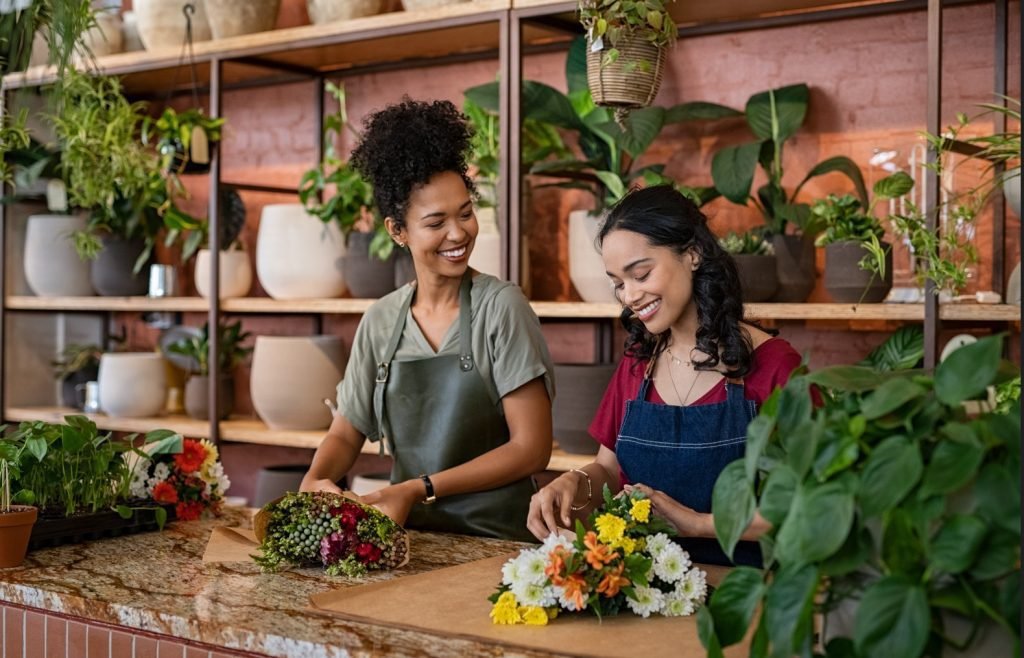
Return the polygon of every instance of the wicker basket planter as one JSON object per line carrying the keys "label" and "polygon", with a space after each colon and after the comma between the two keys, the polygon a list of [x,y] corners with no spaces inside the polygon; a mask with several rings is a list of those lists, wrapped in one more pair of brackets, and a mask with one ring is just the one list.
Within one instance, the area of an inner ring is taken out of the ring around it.
{"label": "wicker basket planter", "polygon": [[608,44],[602,50],[593,50],[588,45],[587,58],[587,80],[594,100],[597,105],[625,109],[646,107],[652,104],[659,90],[667,57],[665,50],[644,39],[622,40],[618,45],[619,56],[615,62],[602,63]]}

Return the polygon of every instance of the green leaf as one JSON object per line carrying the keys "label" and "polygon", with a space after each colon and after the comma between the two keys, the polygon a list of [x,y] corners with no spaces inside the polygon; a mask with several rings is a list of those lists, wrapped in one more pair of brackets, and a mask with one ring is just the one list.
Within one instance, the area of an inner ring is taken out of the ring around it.
{"label": "green leaf", "polygon": [[760,570],[749,567],[739,566],[729,572],[710,598],[707,607],[713,619],[713,630],[723,648],[740,642],[746,634],[752,620],[755,611],[763,596],[765,587]]}
{"label": "green leaf", "polygon": [[625,196],[626,188],[621,178],[615,173],[608,171],[595,171],[594,174],[602,183],[607,189],[609,193],[616,201]]}
{"label": "green leaf", "polygon": [[850,638],[842,637],[838,637],[830,640],[826,646],[825,651],[825,658],[858,658],[855,646],[853,642]]}
{"label": "green leaf", "polygon": [[72,454],[80,452],[89,442],[90,437],[85,433],[69,426],[61,426],[61,448],[65,451]]}
{"label": "green leaf", "polygon": [[863,568],[870,557],[874,548],[870,532],[863,528],[855,528],[848,536],[844,543],[837,552],[821,563],[821,572],[823,576],[829,577],[846,575]]}
{"label": "green leaf", "polygon": [[854,497],[841,483],[829,482],[819,486],[809,486],[805,484],[797,490],[791,509],[777,535],[776,556],[781,564],[797,566],[819,561],[831,555],[841,547],[850,531],[853,519]]}
{"label": "green leaf", "polygon": [[866,365],[880,371],[890,371],[905,370],[915,367],[924,356],[924,338],[923,329],[917,325],[906,325],[896,330],[883,344],[873,350],[860,365]]}
{"label": "green leaf", "polygon": [[601,130],[613,136],[619,147],[633,157],[637,158],[647,150],[661,131],[665,122],[665,109],[658,107],[648,107],[631,111],[625,121],[626,129],[624,130],[613,122],[600,126]]}
{"label": "green leaf", "polygon": [[755,510],[755,501],[751,483],[746,477],[744,460],[736,460],[725,467],[719,476],[714,486],[712,498],[712,511],[715,529],[719,542],[727,555],[731,557],[738,541],[753,519]]}
{"label": "green leaf", "polygon": [[1004,576],[1020,569],[1020,535],[1007,532],[996,527],[985,539],[979,551],[974,565],[969,572],[971,577],[980,580],[993,580]]}
{"label": "green leaf", "polygon": [[749,143],[741,145],[726,147],[717,152],[714,156],[712,162],[712,179],[717,190],[725,197],[734,203],[746,206],[757,162],[757,155],[760,148],[760,143]]}
{"label": "green leaf", "polygon": [[990,463],[984,466],[976,481],[974,492],[978,505],[977,512],[993,523],[1012,533],[1020,534],[1021,497],[1020,482],[1017,475],[1017,469],[1012,469],[1006,464]]}
{"label": "green leaf", "polygon": [[877,445],[867,459],[861,474],[859,497],[861,513],[868,517],[879,516],[900,502],[919,482],[923,469],[923,465],[918,445],[901,436],[894,436],[884,440]]}
{"label": "green leaf", "polygon": [[521,105],[524,119],[532,119],[573,130],[587,130],[585,126],[567,96],[551,86],[536,81],[524,81],[522,89]]}
{"label": "green leaf", "polygon": [[929,634],[930,616],[926,593],[922,588],[893,575],[878,581],[867,589],[857,609],[854,638],[858,653],[865,658],[891,658],[897,656],[920,656],[924,648]]}
{"label": "green leaf", "polygon": [[[753,133],[761,140],[773,139],[780,144],[796,133],[804,122],[809,102],[809,88],[803,83],[754,94],[748,101],[746,107],[747,121]],[[774,123],[776,130],[772,132]]]}
{"label": "green leaf", "polygon": [[846,392],[862,392],[874,389],[888,379],[885,375],[877,372],[870,368],[859,366],[834,366],[821,369],[806,375],[807,380],[811,383]]}
{"label": "green leaf", "polygon": [[763,517],[775,526],[780,526],[783,522],[790,509],[793,498],[799,485],[798,477],[791,468],[783,464],[778,466],[771,470],[766,481],[764,489],[759,501],[758,510]]}
{"label": "green leaf", "polygon": [[861,412],[867,420],[873,420],[895,411],[908,402],[927,393],[924,388],[910,380],[901,378],[896,378],[885,382],[864,399],[861,406]]}
{"label": "green leaf", "polygon": [[815,459],[814,471],[819,481],[825,481],[837,473],[845,470],[856,461],[859,454],[859,446],[857,441],[853,436],[843,435],[824,444]]}
{"label": "green leaf", "polygon": [[154,511],[155,517],[156,522],[159,529],[161,530],[165,527],[167,519],[167,510],[163,507],[156,507]]}
{"label": "green leaf", "polygon": [[777,419],[779,432],[786,436],[794,432],[810,418],[812,405],[812,401],[806,380],[798,376],[790,381],[785,387],[779,397]]}
{"label": "green leaf", "polygon": [[896,508],[884,517],[884,524],[882,546],[882,560],[888,572],[903,573],[916,578],[920,577],[925,559],[925,550],[922,540],[922,536],[918,534],[912,515],[903,508]]}
{"label": "green leaf", "polygon": [[747,428],[747,438],[745,450],[745,472],[749,482],[754,483],[758,463],[766,445],[775,427],[775,419],[765,414],[763,406],[762,412],[750,422]]}
{"label": "green leaf", "polygon": [[933,494],[944,494],[959,489],[972,479],[983,457],[984,452],[982,446],[976,442],[962,442],[946,439],[939,442],[925,471],[920,496],[923,498]]}
{"label": "green leaf", "polygon": [[725,658],[721,645],[715,632],[714,619],[708,606],[702,606],[697,613],[697,618],[698,636],[707,653],[707,658]]}
{"label": "green leaf", "polygon": [[797,631],[800,621],[810,616],[819,578],[817,569],[810,565],[797,568],[783,568],[778,571],[766,594],[764,615],[769,637],[772,645],[771,655],[776,658],[789,658],[798,652],[805,639]]}
{"label": "green leaf", "polygon": [[29,453],[35,457],[38,462],[42,462],[48,451],[48,445],[45,438],[37,436],[27,438],[25,444],[25,448]]}
{"label": "green leaf", "polygon": [[845,156],[835,156],[819,163],[810,170],[793,192],[794,198],[806,183],[812,179],[830,173],[840,173],[845,175],[853,184],[857,195],[864,207],[868,206],[867,190],[859,166],[849,158]]}
{"label": "green leaf", "polygon": [[982,339],[953,351],[935,370],[935,393],[943,403],[953,406],[983,393],[996,377],[1000,365],[1002,342],[1002,336],[990,336]]}
{"label": "green leaf", "polygon": [[786,452],[786,461],[797,475],[800,480],[806,475],[811,466],[818,448],[824,437],[826,419],[825,415],[820,415],[815,420],[806,422],[790,434],[784,434],[779,437]]}
{"label": "green leaf", "polygon": [[873,193],[876,199],[896,199],[905,195],[910,192],[914,185],[913,179],[906,172],[898,171],[876,182],[873,187]]}
{"label": "green leaf", "polygon": [[944,524],[931,544],[931,564],[936,568],[951,574],[958,574],[970,567],[976,556],[987,529],[986,524],[978,517],[963,515],[955,515]]}
{"label": "green leaf", "polygon": [[125,505],[117,505],[116,510],[117,514],[123,519],[129,519],[132,517],[133,513],[132,509]]}
{"label": "green leaf", "polygon": [[584,93],[590,95],[587,77],[586,54],[587,46],[585,37],[581,36],[572,39],[566,61],[566,74],[567,90],[570,95]]}

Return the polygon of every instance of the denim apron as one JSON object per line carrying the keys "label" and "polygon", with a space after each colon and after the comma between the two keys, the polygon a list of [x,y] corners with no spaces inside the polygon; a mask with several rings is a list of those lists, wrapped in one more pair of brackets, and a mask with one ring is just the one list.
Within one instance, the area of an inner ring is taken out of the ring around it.
{"label": "denim apron", "polygon": [[[460,353],[403,361],[393,361],[415,293],[413,288],[404,303],[378,370],[374,395],[374,408],[381,440],[386,442],[394,461],[390,480],[394,483],[429,475],[463,464],[508,442],[510,435],[507,423],[500,411],[500,405],[476,368],[471,348],[471,276],[468,270],[460,285],[459,328]],[[530,499],[535,490],[531,478],[525,478],[494,489],[440,498],[432,505],[414,504],[405,525],[410,528],[535,542],[526,527]]]}
{"label": "denim apron", "polygon": [[[755,402],[745,399],[742,379],[726,381],[726,402],[694,406],[678,406],[648,402],[646,398],[652,380],[655,358],[647,368],[636,399],[628,401],[616,445],[616,454],[620,466],[630,482],[644,484],[701,513],[710,513],[714,483],[726,465],[744,456],[747,426],[757,413]],[[715,538],[678,538],[678,542],[687,550],[694,562],[712,564],[731,564]],[[762,560],[757,542],[740,541],[734,552],[735,563],[760,567]]]}

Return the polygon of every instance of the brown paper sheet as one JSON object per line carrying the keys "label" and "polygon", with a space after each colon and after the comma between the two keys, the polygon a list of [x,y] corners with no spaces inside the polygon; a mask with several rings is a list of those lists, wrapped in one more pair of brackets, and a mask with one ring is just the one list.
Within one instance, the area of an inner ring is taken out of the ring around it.
{"label": "brown paper sheet", "polygon": [[[487,599],[500,581],[501,567],[510,556],[482,560],[448,568],[315,595],[310,599],[315,608],[352,620],[436,633],[444,636],[488,642],[514,648],[539,650],[573,656],[630,657],[643,656],[647,658],[707,655],[698,638],[696,616],[671,618],[656,616],[645,619],[626,613],[600,621],[594,616],[563,615],[546,626],[500,626],[492,624],[489,614],[491,605]],[[708,573],[709,583],[718,584],[728,570],[722,567],[702,566]],[[727,656],[747,656],[749,638],[725,651]]]}
{"label": "brown paper sheet", "polygon": [[259,544],[252,530],[239,527],[215,527],[212,532],[203,556],[203,562],[253,562],[251,555],[257,552]]}

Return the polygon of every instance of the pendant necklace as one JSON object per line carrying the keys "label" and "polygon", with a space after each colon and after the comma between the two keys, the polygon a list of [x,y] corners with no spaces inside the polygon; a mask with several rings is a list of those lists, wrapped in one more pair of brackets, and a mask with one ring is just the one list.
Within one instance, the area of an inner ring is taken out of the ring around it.
{"label": "pendant necklace", "polygon": [[[673,374],[673,368],[669,366],[669,371],[670,381],[679,401],[680,399],[680,406],[686,406],[686,402],[693,390],[697,381],[702,373],[702,371],[695,371],[695,375],[688,389],[685,397],[680,396],[678,387]],[[674,356],[669,348],[665,349],[673,363],[680,365],[684,364],[692,367],[692,361],[683,361]]]}

